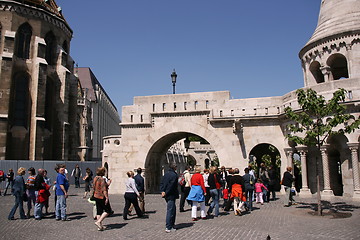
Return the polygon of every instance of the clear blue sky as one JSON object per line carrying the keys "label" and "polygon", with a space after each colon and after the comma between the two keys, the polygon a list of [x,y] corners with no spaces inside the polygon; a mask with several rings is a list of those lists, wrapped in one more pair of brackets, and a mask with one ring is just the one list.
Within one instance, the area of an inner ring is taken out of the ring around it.
{"label": "clear blue sky", "polygon": [[303,86],[303,76],[298,53],[312,35],[316,26],[320,7],[320,0],[206,0],[109,0],[105,1],[85,0],[56,0],[74,33],[71,45],[70,54],[80,67],[90,67],[120,112],[122,106],[132,104],[134,96],[172,94],[172,88],[170,75],[174,67],[178,75],[176,93],[230,90],[232,98],[248,98],[272,96],[279,96]]}

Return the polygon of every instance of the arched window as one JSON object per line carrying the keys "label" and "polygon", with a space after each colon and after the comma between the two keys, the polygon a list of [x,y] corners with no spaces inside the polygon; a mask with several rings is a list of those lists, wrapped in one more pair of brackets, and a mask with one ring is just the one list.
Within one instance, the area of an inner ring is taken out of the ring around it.
{"label": "arched window", "polygon": [[66,40],[65,40],[62,45],[63,50],[67,53],[68,53],[68,45]]}
{"label": "arched window", "polygon": [[315,61],[311,63],[309,69],[317,83],[321,83],[325,81],[324,79],[324,75],[322,73],[320,69],[320,65],[321,66],[319,62]]}
{"label": "arched window", "polygon": [[29,78],[26,74],[22,73],[17,75],[16,76],[14,80],[14,95],[15,93],[13,104],[13,125],[16,126],[22,126],[26,128],[27,128],[28,124],[29,106]]}
{"label": "arched window", "polygon": [[347,61],[345,56],[341,54],[337,53],[330,56],[327,61],[327,65],[331,68],[332,78],[332,80],[337,80],[343,78],[349,78]]}
{"label": "arched window", "polygon": [[45,58],[49,66],[50,65],[54,65],[56,61],[55,57],[56,51],[56,40],[55,35],[51,32],[50,32],[46,34],[45,39],[46,45],[46,49]]}
{"label": "arched window", "polygon": [[50,131],[52,130],[53,120],[53,113],[55,106],[54,107],[55,100],[54,102],[55,94],[54,83],[52,79],[50,78],[48,78],[46,82],[45,104],[45,127]]}
{"label": "arched window", "polygon": [[23,23],[19,28],[16,34],[15,55],[20,58],[27,59],[29,59],[30,53],[30,45],[32,33],[32,29],[30,25],[27,23]]}

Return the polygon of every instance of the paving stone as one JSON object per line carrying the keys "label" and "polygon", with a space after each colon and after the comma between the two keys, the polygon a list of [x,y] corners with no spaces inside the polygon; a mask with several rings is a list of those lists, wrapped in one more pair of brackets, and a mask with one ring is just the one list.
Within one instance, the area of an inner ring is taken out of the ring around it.
{"label": "paving stone", "polygon": [[[8,221],[7,217],[14,201],[13,197],[9,195],[0,198],[0,225],[1,239],[44,239],[48,240],[55,239],[101,239],[194,239],[202,237],[208,239],[265,239],[268,235],[273,239],[289,239],[293,240],[320,239],[359,239],[360,233],[360,202],[355,202],[350,199],[336,198],[332,201],[347,213],[351,213],[351,217],[334,219],[329,216],[321,217],[310,215],[311,210],[308,204],[316,204],[316,198],[305,198],[297,199],[300,204],[287,208],[283,207],[282,194],[278,200],[262,205],[255,204],[256,209],[251,213],[236,217],[233,212],[221,212],[220,217],[206,220],[192,221],[190,207],[186,206],[186,212],[177,212],[176,224],[177,232],[165,233],[166,202],[159,195],[153,194],[146,195],[146,218],[129,217],[128,221],[123,220],[122,213],[125,202],[123,196],[118,194],[110,196],[111,204],[115,214],[105,219],[103,224],[110,229],[101,232],[97,231],[92,215],[93,205],[82,198],[84,189],[71,188],[68,203],[69,222],[55,221],[53,214],[37,222],[34,218],[23,220]],[[50,198],[50,212],[54,212],[54,198],[53,194]],[[19,218],[18,210],[15,217]]]}

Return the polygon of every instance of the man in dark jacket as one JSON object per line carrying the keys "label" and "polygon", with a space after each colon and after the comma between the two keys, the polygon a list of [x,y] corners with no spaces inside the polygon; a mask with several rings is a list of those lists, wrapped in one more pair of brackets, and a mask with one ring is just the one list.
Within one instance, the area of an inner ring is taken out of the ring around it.
{"label": "man in dark jacket", "polygon": [[145,201],[144,199],[145,193],[144,178],[141,176],[142,170],[143,169],[139,168],[137,170],[137,175],[135,175],[134,180],[135,178],[136,187],[139,193],[139,198],[138,196],[139,202],[139,206],[142,212],[145,213]]}
{"label": "man in dark jacket", "polygon": [[160,189],[162,197],[166,199],[167,205],[166,223],[166,227],[165,231],[168,233],[176,230],[174,227],[176,216],[176,208],[175,201],[179,198],[178,185],[178,174],[175,172],[177,167],[175,163],[170,163],[169,165],[169,169],[164,175],[160,184]]}
{"label": "man in dark jacket", "polygon": [[292,174],[291,175],[292,167],[287,167],[286,171],[283,176],[282,183],[284,186],[286,193],[284,204],[285,207],[289,207],[290,205],[291,191],[292,183],[294,180],[294,178]]}

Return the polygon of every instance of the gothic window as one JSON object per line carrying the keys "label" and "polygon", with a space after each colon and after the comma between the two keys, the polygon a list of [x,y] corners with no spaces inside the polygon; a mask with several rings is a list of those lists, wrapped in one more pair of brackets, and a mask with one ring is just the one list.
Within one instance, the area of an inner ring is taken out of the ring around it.
{"label": "gothic window", "polygon": [[29,59],[30,53],[30,45],[32,33],[32,29],[30,25],[27,23],[23,23],[19,28],[16,35],[15,54],[17,57],[25,59]]}
{"label": "gothic window", "polygon": [[13,110],[13,125],[16,126],[22,126],[26,128],[27,128],[28,123],[29,99],[29,79],[27,75],[23,74],[19,74],[15,77],[14,84],[14,88],[15,88],[14,92],[15,96],[14,95]]}
{"label": "gothic window", "polygon": [[55,64],[56,44],[56,40],[54,34],[51,32],[50,32],[46,34],[45,39],[46,45],[46,49],[45,58],[47,62],[49,65],[53,65]]}
{"label": "gothic window", "polygon": [[62,47],[65,52],[68,53],[68,46],[67,41],[64,41]]}
{"label": "gothic window", "polygon": [[349,78],[347,62],[346,57],[343,55],[338,53],[330,56],[327,61],[327,65],[329,66],[331,70],[332,80],[338,80],[344,78]]}
{"label": "gothic window", "polygon": [[309,69],[317,83],[321,83],[325,81],[324,78],[324,76],[321,71],[320,67],[320,63],[316,61],[315,61],[311,63]]}
{"label": "gothic window", "polygon": [[45,128],[51,131],[52,130],[53,120],[53,112],[55,107],[54,103],[55,104],[54,98],[55,94],[54,84],[52,79],[48,78],[46,84],[45,103]]}

